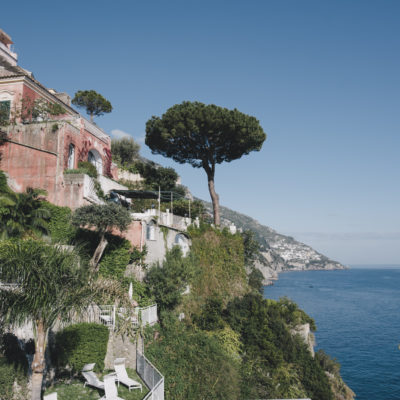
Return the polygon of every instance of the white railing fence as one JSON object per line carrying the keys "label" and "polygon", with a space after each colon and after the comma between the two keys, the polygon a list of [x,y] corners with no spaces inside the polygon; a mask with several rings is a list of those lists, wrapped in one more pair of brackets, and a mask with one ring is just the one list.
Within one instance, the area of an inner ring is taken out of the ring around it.
{"label": "white railing fence", "polygon": [[158,320],[157,311],[157,303],[146,307],[142,307],[138,308],[141,318],[142,325],[145,326],[148,324],[151,325],[155,324]]}
{"label": "white railing fence", "polygon": [[[96,311],[93,316],[90,313],[88,316],[84,316],[85,319],[91,319],[84,322],[94,322],[101,323],[105,325],[110,329],[115,330],[116,324],[118,318],[123,318],[127,314],[124,308],[117,307],[113,305],[101,305],[99,306],[92,306],[93,308],[97,307]],[[152,305],[147,307],[136,307],[134,315],[131,315],[132,323],[137,326],[141,325],[146,326],[147,324],[151,325],[155,324],[158,320],[157,311],[157,304]]]}
{"label": "white railing fence", "polygon": [[[118,322],[118,318],[124,318],[127,314],[125,309],[114,305],[97,305],[93,304],[87,308],[85,312],[80,314],[72,315],[69,322],[61,322],[57,323],[54,330],[57,331],[64,328],[72,323],[88,322],[89,323],[99,323],[108,327],[109,329],[114,331]],[[146,307],[136,307],[134,314],[129,316],[131,319],[133,325],[138,326],[154,325],[158,321],[157,310],[157,304]]]}
{"label": "white railing fence", "polygon": [[137,349],[136,364],[137,362],[136,369],[138,374],[148,387],[150,391],[143,400],[164,400],[164,377],[144,355]]}

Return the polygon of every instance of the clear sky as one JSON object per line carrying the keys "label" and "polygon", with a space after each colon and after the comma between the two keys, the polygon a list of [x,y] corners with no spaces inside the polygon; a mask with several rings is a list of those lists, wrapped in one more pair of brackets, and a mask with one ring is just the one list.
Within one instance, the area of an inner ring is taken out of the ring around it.
{"label": "clear sky", "polygon": [[400,264],[400,23],[400,2],[387,0],[317,1],[300,0],[218,1],[165,0],[129,1],[38,1],[2,2],[0,16],[0,27],[13,38],[21,66],[31,70],[45,86],[73,94],[78,90],[97,90],[112,102],[115,111],[96,120],[99,125],[114,136],[129,134],[142,143],[142,154],[166,166],[174,166],[194,195],[209,199],[205,172],[151,154],[144,144],[145,123],[153,115],[160,115],[169,107],[184,100],[194,100],[234,108],[257,117],[268,136],[262,150],[227,164],[216,166],[216,189],[223,205],[247,214],[282,233],[291,235],[344,264]]}

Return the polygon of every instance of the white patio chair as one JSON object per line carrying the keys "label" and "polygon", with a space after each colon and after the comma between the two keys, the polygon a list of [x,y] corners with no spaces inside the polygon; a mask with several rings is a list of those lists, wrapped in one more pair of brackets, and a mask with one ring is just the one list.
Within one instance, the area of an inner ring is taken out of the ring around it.
{"label": "white patio chair", "polygon": [[100,400],[125,400],[119,397],[118,398],[118,393],[117,388],[115,384],[115,376],[111,374],[109,375],[104,376],[104,380],[105,394]]}
{"label": "white patio chair", "polygon": [[43,400],[57,400],[57,393],[56,392],[46,395],[43,396]]}
{"label": "white patio chair", "polygon": [[96,375],[93,371],[93,369],[95,365],[95,363],[90,363],[92,364],[85,364],[81,372],[84,377],[86,381],[83,386],[90,386],[99,389],[104,390],[104,382],[100,381]]}
{"label": "white patio chair", "polygon": [[119,358],[114,361],[114,368],[116,373],[118,385],[121,383],[126,386],[128,387],[129,391],[132,389],[140,389],[142,392],[142,385],[138,382],[130,378],[129,377],[126,370],[125,365],[125,358]]}

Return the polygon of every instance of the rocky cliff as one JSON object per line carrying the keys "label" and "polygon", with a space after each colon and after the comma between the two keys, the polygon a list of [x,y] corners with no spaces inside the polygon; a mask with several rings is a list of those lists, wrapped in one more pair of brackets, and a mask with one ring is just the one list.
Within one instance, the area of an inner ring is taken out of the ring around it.
{"label": "rocky cliff", "polygon": [[[262,256],[256,263],[256,267],[264,274],[264,285],[272,285],[274,280],[278,279],[278,274],[283,271],[304,270],[324,270],[345,269],[346,267],[338,262],[332,260],[316,251],[307,245],[297,241],[292,237],[283,235],[278,233],[274,230],[260,223],[251,217],[221,206],[221,224],[224,226],[235,224],[238,229],[245,230],[252,230],[255,234],[257,239],[261,245],[262,251]],[[211,203],[204,202],[206,208],[210,213],[212,210]]]}

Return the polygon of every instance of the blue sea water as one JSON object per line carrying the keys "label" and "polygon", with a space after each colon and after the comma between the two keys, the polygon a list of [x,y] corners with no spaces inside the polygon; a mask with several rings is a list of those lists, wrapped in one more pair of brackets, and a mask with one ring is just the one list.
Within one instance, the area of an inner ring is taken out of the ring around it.
{"label": "blue sea water", "polygon": [[294,301],[316,321],[317,327],[316,337],[317,349],[321,348],[332,357],[336,358],[341,363],[341,374],[344,380],[357,395],[357,400],[400,400],[400,266],[396,268],[355,268],[351,270],[291,272],[280,274],[279,279],[274,286],[264,287],[264,297],[276,300],[285,295]]}

